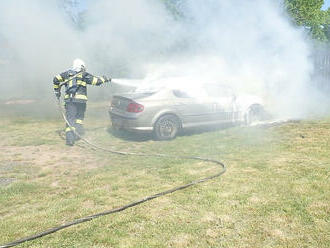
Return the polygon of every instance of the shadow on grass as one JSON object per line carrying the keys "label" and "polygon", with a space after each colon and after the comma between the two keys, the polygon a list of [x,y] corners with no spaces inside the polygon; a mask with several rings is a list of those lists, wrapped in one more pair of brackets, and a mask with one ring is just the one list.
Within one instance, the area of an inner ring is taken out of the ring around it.
{"label": "shadow on grass", "polygon": [[142,133],[132,132],[125,130],[119,130],[115,129],[110,126],[110,127],[107,128],[107,132],[114,136],[114,137],[128,141],[143,142],[153,140],[153,138],[152,133]]}
{"label": "shadow on grass", "polygon": [[[143,142],[153,140],[155,140],[152,133],[146,133],[140,132],[142,133],[128,131],[126,130],[119,130],[115,129],[110,126],[109,128],[108,126],[107,132],[114,136],[114,137],[128,141]],[[234,127],[234,125],[224,124],[225,125],[221,125],[205,127],[194,128],[184,129],[179,132],[177,136],[181,137],[190,136],[196,135],[208,132],[212,132],[226,129]]]}
{"label": "shadow on grass", "polygon": [[200,134],[209,132],[213,132],[227,129],[232,128],[238,125],[230,124],[222,124],[220,125],[206,126],[193,128],[189,128],[181,130],[179,137],[180,136],[191,136]]}

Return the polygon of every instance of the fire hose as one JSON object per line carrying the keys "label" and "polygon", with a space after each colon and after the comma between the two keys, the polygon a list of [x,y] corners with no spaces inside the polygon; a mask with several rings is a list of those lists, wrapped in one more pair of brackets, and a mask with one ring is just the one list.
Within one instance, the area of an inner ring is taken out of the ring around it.
{"label": "fire hose", "polygon": [[225,164],[219,161],[214,159],[204,158],[196,156],[181,156],[162,154],[152,154],[138,153],[118,151],[101,147],[90,142],[77,133],[68,120],[63,109],[60,99],[58,99],[57,103],[63,118],[68,126],[80,140],[84,142],[89,146],[95,149],[100,150],[114,154],[125,156],[155,157],[166,158],[180,159],[195,160],[214,163],[221,167],[221,171],[213,175],[193,181],[187,184],[180,186],[158,193],[151,195],[139,200],[135,201],[123,206],[99,213],[78,219],[74,220],[58,226],[48,229],[37,234],[20,239],[0,246],[0,248],[6,248],[15,246],[21,244],[25,242],[34,240],[56,232],[69,227],[75,225],[92,220],[99,217],[108,215],[123,211],[143,203],[160,197],[177,191],[185,189],[194,185],[202,183],[210,180],[220,176],[225,173],[226,169]]}

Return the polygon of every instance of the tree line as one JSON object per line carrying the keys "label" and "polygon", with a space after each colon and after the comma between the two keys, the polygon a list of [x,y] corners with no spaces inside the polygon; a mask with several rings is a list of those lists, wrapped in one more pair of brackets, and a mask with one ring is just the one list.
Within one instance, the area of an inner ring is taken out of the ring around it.
{"label": "tree line", "polygon": [[[292,23],[297,26],[303,27],[310,36],[314,39],[324,42],[330,43],[330,7],[326,10],[322,10],[322,6],[324,5],[324,0],[284,0],[283,5],[284,11],[286,11],[291,19]],[[180,16],[180,11],[177,7],[180,2],[184,2],[186,0],[161,0],[167,7],[176,17]]]}
{"label": "tree line", "polygon": [[288,12],[292,19],[295,25],[304,27],[311,36],[313,38],[317,40],[321,41],[330,42],[330,7],[326,10],[321,10],[325,0],[285,0],[284,6]]}

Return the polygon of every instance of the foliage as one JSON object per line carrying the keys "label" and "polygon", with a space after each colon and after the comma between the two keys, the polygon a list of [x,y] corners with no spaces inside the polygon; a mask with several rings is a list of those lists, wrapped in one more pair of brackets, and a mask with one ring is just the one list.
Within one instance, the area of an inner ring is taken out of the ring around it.
{"label": "foliage", "polygon": [[329,8],[326,13],[326,21],[325,30],[325,34],[326,36],[328,41],[330,41],[330,8]]}
{"label": "foliage", "polygon": [[298,26],[302,26],[306,28],[310,33],[312,37],[318,40],[325,41],[330,40],[329,32],[328,28],[330,23],[330,11],[325,11],[321,10],[322,6],[323,6],[324,2],[323,0],[285,0],[285,6],[287,10],[292,17],[294,21]]}
{"label": "foliage", "polygon": [[[326,11],[321,9],[324,3],[324,0],[284,0],[284,5],[286,9],[292,18],[294,23],[299,26],[305,27],[312,37],[320,41],[330,41],[330,8]],[[183,2],[180,0],[161,0],[167,8],[176,18],[184,16],[180,11],[180,4]]]}

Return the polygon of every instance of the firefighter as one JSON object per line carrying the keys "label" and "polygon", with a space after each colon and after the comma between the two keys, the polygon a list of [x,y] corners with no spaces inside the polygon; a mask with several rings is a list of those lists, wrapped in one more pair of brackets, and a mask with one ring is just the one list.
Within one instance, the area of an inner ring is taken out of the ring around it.
{"label": "firefighter", "polygon": [[[65,85],[65,94],[64,98],[66,115],[67,120],[70,125],[66,124],[66,145],[73,146],[76,140],[78,140],[80,136],[84,134],[83,123],[84,118],[86,109],[87,95],[87,85],[94,85],[98,86],[104,84],[102,83],[111,82],[111,78],[104,76],[100,77],[94,76],[86,72],[85,62],[80,59],[75,59],[73,62],[73,68],[66,71],[55,76],[53,80],[54,91],[58,100],[61,96],[61,87]],[[76,132],[79,136],[75,135]]]}

